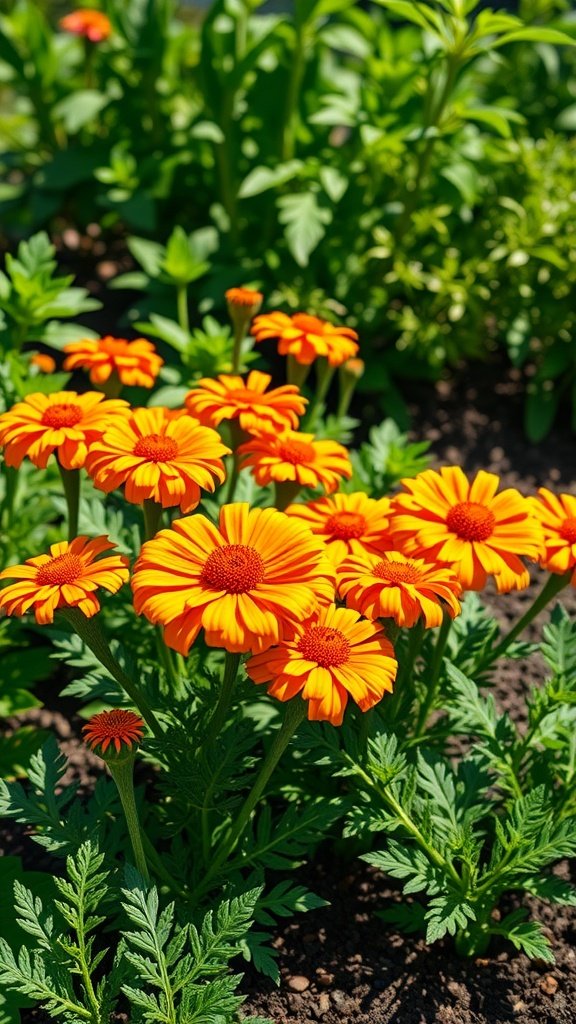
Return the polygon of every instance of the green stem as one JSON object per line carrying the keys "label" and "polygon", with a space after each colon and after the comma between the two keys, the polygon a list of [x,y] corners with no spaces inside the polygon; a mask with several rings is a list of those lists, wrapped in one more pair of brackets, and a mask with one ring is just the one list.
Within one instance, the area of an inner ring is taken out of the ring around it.
{"label": "green stem", "polygon": [[275,494],[274,506],[280,511],[284,511],[295,499],[299,494],[302,485],[295,481],[284,481],[282,482],[276,482],[274,486]]}
{"label": "green stem", "polygon": [[149,705],[147,699],[140,689],[124,671],[113,655],[101,630],[94,618],[88,619],[78,608],[64,608],[59,610],[62,615],[86,645],[98,659],[103,666],[128,695],[156,738],[163,737],[163,731],[152,709]]}
{"label": "green stem", "polygon": [[14,510],[19,477],[19,469],[15,467],[4,464],[5,490],[3,510],[6,514],[6,526],[9,531],[14,524]]}
{"label": "green stem", "polygon": [[80,969],[86,995],[89,1004],[92,1012],[92,1018],[95,1024],[100,1024],[101,1016],[101,1010],[100,1003],[95,993],[88,965],[86,951],[85,924],[84,905],[84,901],[79,901],[78,908],[78,925],[76,929],[76,933],[78,945]]}
{"label": "green stem", "polygon": [[563,575],[551,574],[540,593],[527,611],[504,637],[498,645],[482,659],[476,667],[476,671],[483,671],[501,657],[510,645],[557,594],[569,584],[572,574],[572,569]]}
{"label": "green stem", "polygon": [[177,284],[177,309],[178,323],[182,330],[189,334],[188,291],[187,284],[183,283]]}
{"label": "green stem", "polygon": [[434,706],[440,682],[442,663],[452,623],[450,616],[445,611],[443,621],[439,628],[430,668],[430,677],[425,698],[421,705],[414,734],[415,738],[421,737],[425,730],[429,715]]}
{"label": "green stem", "polygon": [[323,406],[332,380],[335,372],[335,367],[330,366],[326,358],[316,360],[316,390],[314,398],[307,411],[306,420],[309,429],[313,429],[316,421],[319,409]]}
{"label": "green stem", "polygon": [[303,27],[297,24],[295,31],[295,43],[290,62],[290,74],[287,89],[282,138],[281,155],[282,161],[287,161],[293,158],[295,147],[295,138],[298,121],[298,104],[302,80],[305,68],[304,54],[305,50],[305,41]]}
{"label": "green stem", "polygon": [[145,880],[149,882],[149,872],[142,842],[141,832],[135,800],[133,778],[133,757],[128,761],[114,763],[111,758],[106,761],[118,790],[123,809],[135,859],[135,864],[139,872]]}
{"label": "green stem", "polygon": [[234,342],[232,364],[232,373],[237,374],[242,372],[242,345],[245,335],[245,325],[238,321],[234,323]]}
{"label": "green stem", "polygon": [[303,386],[312,366],[299,363],[292,354],[287,356],[287,382],[300,388]]}
{"label": "green stem", "polygon": [[152,539],[162,527],[163,510],[162,505],[152,499],[144,499],[143,504],[144,534],[145,541]]}
{"label": "green stem", "polygon": [[223,679],[217,704],[208,725],[204,739],[201,746],[206,747],[210,746],[218,736],[225,722],[228,711],[231,704],[240,663],[240,654],[232,653],[227,651],[225,655],[225,663]]}
{"label": "green stem", "polygon": [[71,541],[78,535],[78,524],[80,493],[80,470],[69,470],[63,467],[57,459],[58,467],[62,481],[64,493],[67,505],[68,517],[68,540]]}

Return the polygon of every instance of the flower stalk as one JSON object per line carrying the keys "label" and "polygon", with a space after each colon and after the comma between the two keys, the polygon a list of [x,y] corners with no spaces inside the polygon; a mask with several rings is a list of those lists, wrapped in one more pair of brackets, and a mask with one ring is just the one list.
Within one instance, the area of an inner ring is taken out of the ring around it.
{"label": "flower stalk", "polygon": [[67,507],[68,533],[68,541],[73,540],[78,534],[79,507],[80,497],[80,471],[65,469],[57,459],[57,463],[61,478]]}
{"label": "flower stalk", "polygon": [[113,779],[117,787],[125,817],[134,855],[136,868],[146,881],[150,879],[146,857],[143,846],[141,831],[135,798],[133,778],[134,752],[118,756],[110,755],[104,757]]}

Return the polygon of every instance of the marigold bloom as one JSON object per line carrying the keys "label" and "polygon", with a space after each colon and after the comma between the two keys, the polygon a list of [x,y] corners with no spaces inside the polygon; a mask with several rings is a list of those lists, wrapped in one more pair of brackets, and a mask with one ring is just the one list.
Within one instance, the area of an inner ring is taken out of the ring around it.
{"label": "marigold bloom", "polygon": [[380,702],[385,692],[392,692],[397,666],[392,645],[383,633],[381,625],[362,619],[356,611],[331,605],[297,627],[293,638],[285,640],[278,646],[252,657],[246,664],[247,675],[257,684],[268,684],[268,693],[282,701],[287,701],[301,693],[303,699],[309,701],[308,720],[324,720],[336,725],[342,724],[344,712],[350,695],[363,712]]}
{"label": "marigold bloom", "polygon": [[51,454],[56,451],[58,460],[65,469],[79,469],[84,465],[89,446],[100,437],[113,418],[124,415],[129,403],[119,399],[105,399],[101,392],[90,392],[80,395],[72,391],[63,391],[50,394],[32,393],[0,416],[0,446],[5,446],[5,460],[7,465],[18,467],[26,455],[38,468],[45,468]]}
{"label": "marigold bloom", "polygon": [[337,567],[347,555],[360,555],[364,552],[381,552],[394,547],[388,528],[388,517],[390,506],[390,498],[370,499],[363,491],[350,494],[338,493],[308,503],[289,505],[285,510],[287,514],[303,520],[311,529],[314,534],[322,538],[326,545],[326,553]]}
{"label": "marigold bloom", "polygon": [[9,566],[0,572],[0,579],[15,579],[21,581],[6,587],[0,593],[0,606],[9,616],[20,616],[33,609],[38,624],[52,623],[55,610],[62,607],[77,607],[88,619],[100,610],[100,604],[95,592],[100,586],[111,593],[116,593],[129,577],[127,557],[117,554],[103,558],[96,557],[103,552],[113,549],[114,545],[104,536],[91,539],[80,535],[70,542],[61,542],[50,545],[50,554],[44,554],[28,559],[24,564]]}
{"label": "marigold bloom", "polygon": [[305,526],[275,509],[250,509],[244,502],[222,506],[218,527],[201,515],[176,520],[171,529],[163,530],[144,545],[135,566],[132,581],[136,611],[156,623],[163,623],[165,643],[185,655],[201,629],[205,630],[206,643],[236,653],[264,649],[282,638],[285,632],[314,612],[318,604],[332,601],[334,594],[334,572],[324,554],[322,546]]}
{"label": "marigold bloom", "polygon": [[539,488],[537,498],[530,499],[534,513],[542,525],[544,536],[544,553],[540,559],[540,565],[549,572],[563,574],[574,567],[574,571],[571,581],[572,585],[576,585],[576,497],[565,493],[556,495],[545,488]]}
{"label": "marigold bloom", "polygon": [[56,361],[51,355],[44,353],[34,353],[30,359],[30,365],[38,368],[43,373],[53,373],[56,368]]}
{"label": "marigold bloom", "polygon": [[242,287],[235,287],[227,290],[225,293],[229,314],[233,322],[243,326],[247,326],[248,322],[260,309],[264,298],[263,294],[255,290]]}
{"label": "marigold bloom", "polygon": [[428,564],[422,559],[411,559],[398,552],[390,551],[379,554],[365,552],[360,555],[346,558],[337,570],[337,584],[340,595],[346,599],[347,606],[356,609],[368,618],[393,618],[398,626],[411,628],[422,616],[427,628],[439,626],[443,618],[443,602],[448,613],[453,619],[461,611],[458,599],[462,589],[453,572],[447,567]]}
{"label": "marigold bloom", "polygon": [[188,412],[202,422],[216,428],[223,420],[237,419],[242,430],[253,433],[264,431],[281,431],[298,426],[299,418],[305,411],[307,401],[295,385],[287,385],[267,390],[272,379],[270,375],[254,370],[248,374],[247,380],[235,375],[219,375],[217,379],[203,378],[198,383],[198,387],[190,391],[184,400]]}
{"label": "marigold bloom", "polygon": [[76,10],[60,19],[59,24],[60,28],[70,33],[82,36],[93,43],[104,41],[109,37],[112,31],[112,26],[108,17],[102,12],[92,9],[82,9]]}
{"label": "marigold bloom", "polygon": [[336,326],[317,317],[304,313],[297,313],[291,316],[281,312],[274,312],[267,314],[262,314],[253,319],[252,332],[257,342],[272,338],[279,338],[278,352],[282,355],[292,355],[296,361],[304,365],[309,365],[320,356],[326,357],[330,365],[336,367],[355,356],[359,350],[357,333],[351,328]]}
{"label": "marigold bloom", "polygon": [[105,383],[115,370],[122,385],[152,388],[164,361],[157,353],[153,343],[141,338],[131,341],[110,336],[94,340],[85,339],[67,344],[62,350],[68,355],[63,365],[64,370],[74,370],[78,368],[89,370],[91,383],[101,385]]}
{"label": "marigold bloom", "polygon": [[238,454],[245,457],[241,468],[251,468],[258,485],[265,485],[271,482],[281,483],[287,481],[295,482],[303,487],[314,488],[321,485],[328,494],[336,491],[342,478],[351,478],[352,468],[346,448],[333,440],[314,440],[314,434],[285,431],[280,434],[264,433],[238,447]]}
{"label": "marigold bloom", "polygon": [[117,753],[120,753],[122,746],[132,749],[132,743],[138,744],[142,740],[144,728],[144,722],[138,715],[131,711],[122,709],[114,709],[99,713],[90,718],[89,722],[83,727],[84,740],[93,751],[99,746],[101,754],[105,754],[109,746],[113,745]]}
{"label": "marigold bloom", "polygon": [[401,493],[392,501],[391,532],[407,555],[423,555],[427,561],[441,561],[451,566],[465,590],[482,590],[489,574],[494,576],[500,594],[529,586],[529,575],[519,556],[537,560],[542,550],[542,529],[532,512],[529,501],[512,487],[497,494],[499,476],[481,470],[471,483],[459,467],[443,467],[440,471],[426,470],[413,479],[406,479],[401,482],[408,493]]}
{"label": "marigold bloom", "polygon": [[217,482],[222,483],[226,475],[221,457],[230,452],[215,431],[186,416],[176,418],[170,415],[170,411],[160,407],[137,409],[130,415],[116,420],[91,447],[85,466],[97,488],[107,493],[124,485],[127,500],[140,505],[145,499],[152,499],[164,507],[178,506],[185,512],[192,510],[201,500],[201,488],[213,492]]}

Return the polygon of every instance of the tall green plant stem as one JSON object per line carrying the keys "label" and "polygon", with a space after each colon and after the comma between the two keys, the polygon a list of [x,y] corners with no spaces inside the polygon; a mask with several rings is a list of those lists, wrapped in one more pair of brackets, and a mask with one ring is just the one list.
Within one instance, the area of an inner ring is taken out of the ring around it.
{"label": "tall green plant stem", "polygon": [[145,695],[126,673],[115,658],[101,630],[94,617],[89,619],[77,608],[62,608],[61,614],[103,666],[127,694],[156,738],[162,738],[163,731]]}
{"label": "tall green plant stem", "polygon": [[238,374],[242,372],[242,345],[245,335],[245,325],[242,325],[239,321],[234,323],[234,341],[232,363],[232,374]]}
{"label": "tall green plant stem", "polygon": [[177,286],[177,309],[178,323],[182,330],[189,334],[189,322],[188,299],[188,289],[186,283],[179,283]]}
{"label": "tall green plant stem", "polygon": [[438,692],[440,681],[442,663],[452,623],[452,619],[445,610],[442,623],[439,628],[430,668],[430,677],[428,683],[426,695],[421,705],[414,734],[415,739],[421,737],[425,731],[429,715],[434,706]]}
{"label": "tall green plant stem", "polygon": [[135,799],[133,779],[133,770],[134,760],[133,756],[123,760],[114,761],[112,757],[105,759],[118,790],[125,817],[135,859],[135,864],[142,877],[149,882],[149,872],[143,846],[139,820]]}
{"label": "tall green plant stem", "polygon": [[292,159],[295,149],[295,139],[298,122],[298,106],[302,81],[305,68],[305,34],[303,25],[298,23],[295,27],[295,41],[290,62],[290,72],[286,97],[281,150],[281,160],[286,161]]}
{"label": "tall green plant stem", "polygon": [[67,508],[68,530],[68,540],[71,541],[78,535],[78,526],[80,491],[80,470],[68,469],[64,468],[57,459],[58,467],[62,482]]}
{"label": "tall green plant stem", "polygon": [[289,354],[287,358],[287,382],[300,388],[302,388],[307,378],[310,371],[310,365],[300,364],[293,355]]}
{"label": "tall green plant stem", "polygon": [[8,531],[14,523],[14,512],[19,476],[19,468],[4,464],[3,468],[5,483],[5,492],[2,512],[5,513],[5,524]]}
{"label": "tall green plant stem", "polygon": [[336,368],[329,365],[327,358],[316,360],[316,390],[314,398],[307,411],[306,420],[307,427],[314,429],[319,409],[324,405]]}
{"label": "tall green plant stem", "polygon": [[[180,682],[170,652],[164,641],[162,626],[155,626],[155,641],[158,655],[173,692],[177,692]],[[143,504],[144,534],[145,541],[151,540],[162,527],[163,509],[160,504],[152,499],[144,499]]]}
{"label": "tall green plant stem", "polygon": [[79,920],[76,932],[78,942],[79,960],[82,980],[84,985],[85,992],[91,1011],[94,1024],[100,1024],[101,1018],[101,1006],[94,989],[88,965],[87,956],[85,932],[85,920],[84,907],[81,901],[78,906],[78,910]]}
{"label": "tall green plant stem", "polygon": [[240,654],[231,653],[227,651],[225,657],[225,663],[223,679],[218,701],[213,714],[208,724],[202,747],[209,747],[218,736],[225,722],[228,711],[231,704],[240,663]]}

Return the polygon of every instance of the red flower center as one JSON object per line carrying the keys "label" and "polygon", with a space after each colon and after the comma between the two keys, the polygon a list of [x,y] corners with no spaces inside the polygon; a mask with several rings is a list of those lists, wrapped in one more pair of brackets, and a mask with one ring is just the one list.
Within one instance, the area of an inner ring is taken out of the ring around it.
{"label": "red flower center", "polygon": [[100,745],[104,753],[113,742],[116,752],[120,752],[122,743],[131,748],[133,741],[138,743],[142,740],[144,723],[140,717],[131,711],[119,709],[114,709],[109,712],[102,712],[92,717],[88,723],[83,727],[84,739],[92,749]]}
{"label": "red flower center", "polygon": [[328,668],[341,665],[348,661],[350,654],[350,643],[342,631],[324,626],[314,626],[308,628],[298,642],[297,649],[303,656],[307,660],[315,662],[322,667]]}
{"label": "red flower center", "polygon": [[347,511],[341,511],[333,514],[327,519],[325,526],[326,532],[339,539],[346,540],[353,538],[359,538],[366,532],[367,524],[365,517],[361,514]]}
{"label": "red flower center", "polygon": [[485,541],[491,536],[496,522],[493,512],[480,503],[474,502],[462,502],[451,508],[447,516],[446,521],[449,530],[456,533],[458,537],[467,541]]}
{"label": "red flower center", "polygon": [[146,459],[147,461],[156,463],[169,461],[175,458],[178,453],[178,446],[175,440],[169,437],[158,434],[149,434],[141,437],[138,441],[133,450],[133,454],[138,457]]}
{"label": "red flower center", "polygon": [[229,593],[244,593],[254,588],[263,581],[265,573],[264,562],[259,552],[252,547],[240,544],[232,544],[217,548],[210,553],[201,575],[201,582],[214,589],[227,591]]}
{"label": "red flower center", "polygon": [[315,452],[312,444],[305,442],[293,440],[281,442],[278,447],[278,454],[281,460],[294,465],[303,464],[307,464],[313,462],[315,457]]}
{"label": "red flower center", "polygon": [[47,408],[43,414],[42,419],[42,425],[57,429],[64,427],[72,427],[79,423],[83,417],[81,406],[71,403],[64,403],[62,404],[55,404]]}
{"label": "red flower center", "polygon": [[36,578],[36,583],[41,586],[61,585],[75,582],[82,574],[83,564],[79,556],[68,552],[54,558],[48,563],[38,568]]}
{"label": "red flower center", "polygon": [[565,519],[561,527],[560,535],[571,544],[576,544],[576,517],[570,517]]}
{"label": "red flower center", "polygon": [[373,568],[373,574],[388,582],[395,583],[402,582],[411,584],[415,584],[421,580],[421,573],[419,568],[412,561],[400,562],[393,560],[383,559]]}

